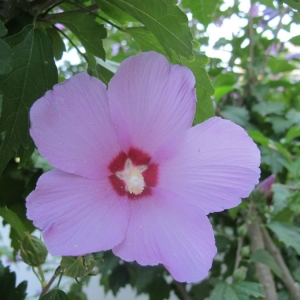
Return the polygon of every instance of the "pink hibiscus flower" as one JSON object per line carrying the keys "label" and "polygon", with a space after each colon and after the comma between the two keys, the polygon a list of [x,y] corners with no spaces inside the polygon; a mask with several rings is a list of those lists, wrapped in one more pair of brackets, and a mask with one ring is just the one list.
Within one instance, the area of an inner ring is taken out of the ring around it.
{"label": "pink hibiscus flower", "polygon": [[232,122],[215,117],[191,128],[195,112],[196,99],[194,86],[195,80],[191,71],[185,67],[169,64],[165,57],[153,51],[125,59],[110,82],[107,90],[102,82],[84,73],[79,74],[57,85],[34,104],[30,112],[31,124],[30,132],[41,154],[56,168],[40,177],[36,189],[27,197],[27,215],[42,232],[49,251],[54,255],[75,256],[110,249],[125,261],[136,261],[142,265],[152,265],[163,264],[177,281],[196,282],[207,276],[216,252],[213,229],[206,214],[233,207],[239,204],[242,197],[247,197],[258,181],[260,157],[259,150],[243,129]]}

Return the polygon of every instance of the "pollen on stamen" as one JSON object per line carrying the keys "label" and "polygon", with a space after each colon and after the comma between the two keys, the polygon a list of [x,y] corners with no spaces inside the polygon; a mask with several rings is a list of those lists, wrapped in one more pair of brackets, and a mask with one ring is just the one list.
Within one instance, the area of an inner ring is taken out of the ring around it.
{"label": "pollen on stamen", "polygon": [[138,195],[142,193],[145,187],[145,182],[142,173],[144,171],[147,169],[147,166],[134,166],[129,158],[128,158],[125,163],[125,169],[122,171],[116,172],[116,176],[125,182],[125,190],[132,194]]}

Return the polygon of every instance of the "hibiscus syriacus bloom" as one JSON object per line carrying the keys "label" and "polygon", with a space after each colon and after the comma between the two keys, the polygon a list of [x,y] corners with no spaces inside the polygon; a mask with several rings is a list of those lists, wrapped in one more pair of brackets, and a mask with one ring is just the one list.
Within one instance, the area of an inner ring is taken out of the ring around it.
{"label": "hibiscus syriacus bloom", "polygon": [[142,265],[152,265],[163,264],[177,281],[195,282],[202,279],[207,275],[216,252],[213,229],[206,215],[239,205],[241,197],[247,197],[258,181],[260,157],[257,147],[242,128],[229,121],[214,117],[192,128],[196,102],[194,76],[188,68],[169,64],[165,57],[154,52],[148,52],[126,59],[111,80],[107,90],[102,82],[84,73],[79,74],[57,85],[34,104],[30,111],[31,127],[30,132],[40,153],[56,168],[40,177],[36,189],[27,197],[27,215],[42,232],[48,250],[54,255],[75,256],[110,249],[125,261],[136,261]]}

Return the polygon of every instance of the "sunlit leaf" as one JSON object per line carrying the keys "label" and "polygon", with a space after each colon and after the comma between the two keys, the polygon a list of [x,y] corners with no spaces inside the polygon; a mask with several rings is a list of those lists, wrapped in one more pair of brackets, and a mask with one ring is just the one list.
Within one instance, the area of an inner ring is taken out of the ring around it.
{"label": "sunlit leaf", "polygon": [[178,1],[170,0],[154,0],[150,1],[128,0],[106,0],[106,2],[120,9],[130,15],[143,24],[152,32],[164,49],[168,56],[172,57],[172,49],[179,55],[190,59],[193,58],[192,39],[192,35],[188,26],[187,21],[188,21],[186,15],[177,7],[176,2]]}

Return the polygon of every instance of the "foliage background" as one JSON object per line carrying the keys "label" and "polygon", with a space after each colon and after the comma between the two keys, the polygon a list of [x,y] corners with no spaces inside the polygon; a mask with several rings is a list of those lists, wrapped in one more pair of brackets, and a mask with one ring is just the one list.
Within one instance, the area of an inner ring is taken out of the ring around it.
{"label": "foliage background", "polygon": [[[98,269],[102,276],[97,275],[106,292],[111,291],[116,295],[123,286],[130,285],[137,294],[147,294],[150,300],[168,299],[171,291],[180,299],[186,300],[219,299],[262,299],[279,300],[300,299],[299,285],[300,281],[300,217],[300,173],[299,141],[300,133],[300,87],[299,83],[300,35],[296,36],[284,43],[281,37],[291,31],[292,26],[300,23],[300,5],[298,0],[275,1],[271,0],[250,1],[250,10],[246,13],[240,9],[240,1],[229,1],[215,0],[183,0],[177,5],[176,0],[154,0],[148,1],[126,0],[63,0],[1,0],[0,6],[0,215],[3,219],[3,226],[10,226],[11,245],[0,247],[0,255],[18,263],[20,246],[25,231],[33,232],[34,227],[25,217],[25,198],[34,188],[38,177],[52,167],[37,153],[28,132],[28,111],[33,103],[56,83],[82,71],[87,71],[107,84],[121,61],[141,51],[153,50],[164,54],[170,62],[184,65],[190,68],[195,75],[198,101],[194,124],[202,122],[215,114],[231,120],[245,128],[260,148],[262,156],[261,166],[262,180],[274,173],[277,177],[269,193],[265,194],[256,190],[236,208],[220,213],[209,215],[214,227],[218,252],[209,276],[202,282],[191,285],[181,284],[172,280],[163,267],[141,267],[136,264],[122,262],[110,252],[100,253],[77,259],[64,258],[60,266],[67,270],[63,276],[76,277],[79,282],[88,283],[91,274]],[[60,269],[48,271],[47,261],[34,271],[40,279],[44,296],[37,295],[32,299],[87,299],[81,285],[72,280],[70,285],[51,290],[43,278],[43,273],[54,272],[55,285],[62,274]],[[220,28],[229,20],[235,18],[244,25],[235,32],[230,39],[220,38],[214,45],[215,49],[227,52],[228,60],[208,57],[201,52],[208,43],[208,25],[213,24]],[[0,264],[0,299],[26,299],[27,282],[15,284],[17,274]],[[81,57],[80,64],[71,65],[67,62],[60,62],[58,69],[55,63],[62,58],[63,52],[76,49]]]}

